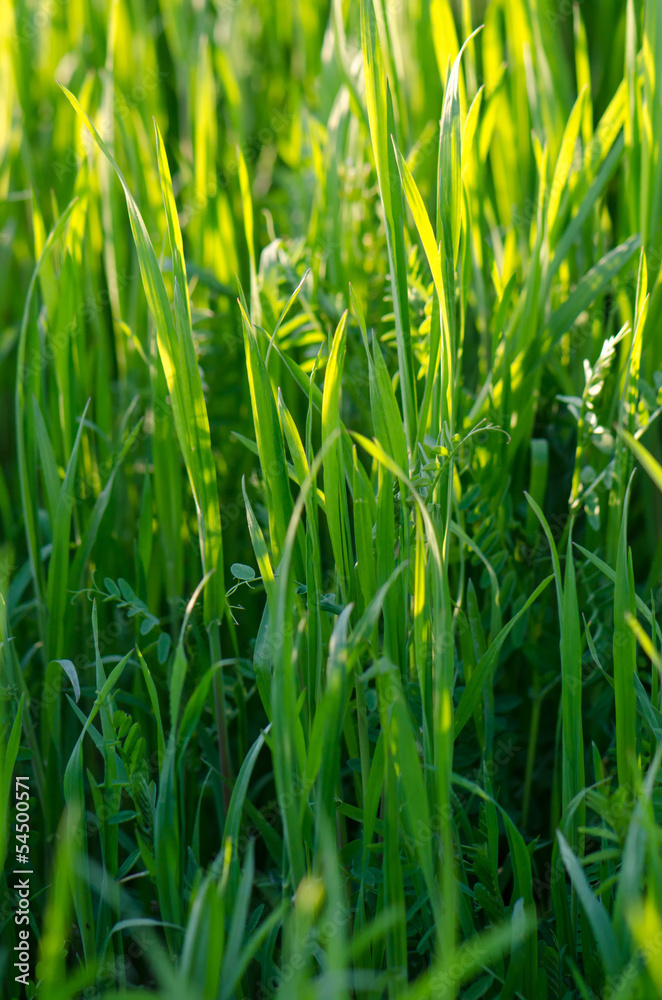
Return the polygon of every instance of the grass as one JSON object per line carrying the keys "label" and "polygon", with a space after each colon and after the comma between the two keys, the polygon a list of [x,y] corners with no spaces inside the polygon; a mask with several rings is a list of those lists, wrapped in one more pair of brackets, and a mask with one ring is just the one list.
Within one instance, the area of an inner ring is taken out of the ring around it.
{"label": "grass", "polygon": [[[654,1000],[662,989],[661,698],[662,466],[657,418],[662,410],[662,99],[662,24],[655,0],[602,0],[600,5],[530,2],[332,3],[250,0],[186,7],[171,0],[40,5],[14,0],[2,6],[0,149],[0,402],[4,427],[0,489],[0,855],[0,972],[3,996],[54,999],[146,996],[200,1000],[484,998]],[[29,872],[29,923],[16,879]],[[29,786],[29,834],[16,794]],[[28,972],[13,966],[28,940]]]}

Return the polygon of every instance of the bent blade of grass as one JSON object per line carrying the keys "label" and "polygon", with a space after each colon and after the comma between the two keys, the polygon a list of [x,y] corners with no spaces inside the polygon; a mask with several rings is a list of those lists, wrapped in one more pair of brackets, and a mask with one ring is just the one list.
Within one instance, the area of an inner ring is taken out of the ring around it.
{"label": "bent blade of grass", "polygon": [[565,302],[552,312],[547,325],[547,336],[543,350],[545,354],[573,324],[581,312],[589,306],[599,294],[609,286],[641,246],[641,239],[639,235],[634,235],[604,255],[600,261],[581,277],[575,289]]}
{"label": "bent blade of grass", "polygon": [[572,851],[560,830],[556,831],[557,838],[562,860],[589,921],[607,974],[614,976],[618,974],[622,965],[621,950],[606,910],[591,889],[579,860]]}
{"label": "bent blade of grass", "polygon": [[462,128],[461,153],[462,175],[463,182],[465,181],[470,157],[470,153],[474,148],[475,137],[481,108],[485,90],[485,86],[481,85],[472,101]]}
{"label": "bent blade of grass", "polygon": [[[255,871],[254,848],[254,841],[250,840],[244,859],[240,878],[234,894],[230,895],[226,885],[225,901],[231,915],[229,932],[226,949],[226,955],[232,962],[238,955],[245,931]],[[227,975],[229,962],[225,962],[223,971]]]}
{"label": "bent blade of grass", "polygon": [[242,493],[245,505],[250,537],[267,598],[267,602],[272,614],[275,614],[275,577],[265,539],[261,528],[247,494],[245,484],[245,477],[242,477]]}
{"label": "bent blade of grass", "polygon": [[529,505],[538,519],[549,544],[553,567],[560,621],[562,622],[563,596],[564,590],[560,562],[555,541],[548,523],[541,509],[536,501],[529,494],[525,492],[525,496]]}
{"label": "bent blade of grass", "polygon": [[36,436],[45,487],[52,530],[54,526],[61,484],[54,453],[43,416],[37,398],[33,395],[33,415],[35,435]]}
{"label": "bent blade of grass", "polygon": [[[614,584],[616,580],[616,572],[610,566],[597,556],[575,541],[574,546]],[[662,641],[662,628],[656,620],[651,611],[639,595],[635,594],[635,600],[636,608],[649,625],[654,628],[659,639]]]}
{"label": "bent blade of grass", "polygon": [[525,603],[494,639],[479,661],[460,699],[455,715],[455,740],[471,717],[476,707],[479,703],[482,691],[494,665],[498,654],[506,638],[519,619],[527,612],[529,608],[546,588],[554,577],[550,575],[540,583]]}
{"label": "bent blade of grass", "polygon": [[412,984],[404,995],[404,1000],[445,1000],[455,995],[463,983],[467,983],[499,961],[512,948],[515,941],[520,940],[523,936],[530,937],[535,935],[535,921],[530,914],[516,912],[510,922],[494,926],[464,942],[459,947],[454,961],[440,956],[429,971],[424,973]]}
{"label": "bent blade of grass", "polygon": [[625,840],[625,844],[622,855],[620,877],[613,909],[613,924],[616,932],[622,934],[633,908],[642,909],[642,890],[644,886],[651,892],[651,882],[657,881],[658,868],[654,876],[650,868],[646,874],[647,863],[656,849],[652,837],[654,829],[654,813],[651,800],[662,758],[662,745],[660,743],[649,766],[632,813]]}
{"label": "bent blade of grass", "polygon": [[298,297],[311,272],[310,268],[305,270],[301,279],[290,296],[280,315],[272,333],[269,339],[269,345],[265,357],[265,366],[268,366],[269,356],[279,330]]}
{"label": "bent blade of grass", "polygon": [[163,759],[165,752],[165,742],[163,725],[158,696],[157,689],[148,666],[139,648],[136,648],[137,657],[148,693],[153,714],[156,722],[157,734],[157,746],[159,754],[159,759]]}
{"label": "bent blade of grass", "polygon": [[[186,606],[169,680],[170,696],[170,719],[172,729],[176,731],[179,723],[179,714],[181,698],[187,669],[187,661],[184,646],[186,632],[189,620],[200,594],[208,583],[214,571],[209,570],[195,588]],[[212,669],[217,665],[212,664]]]}
{"label": "bent blade of grass", "polygon": [[490,632],[489,639],[495,638],[502,628],[501,604],[500,589],[497,574],[489,561],[481,549],[474,540],[469,537],[459,525],[451,521],[450,528],[452,533],[477,555],[485,567],[490,583],[491,600],[490,604],[491,612]]}
{"label": "bent blade of grass", "polygon": [[281,923],[286,912],[286,907],[282,903],[260,924],[245,944],[242,950],[235,956],[228,950],[226,957],[227,966],[222,969],[220,1000],[228,1000],[237,988],[240,979],[247,969],[251,961],[258,953],[267,936]]}
{"label": "bent blade of grass", "polygon": [[132,447],[143,425],[143,418],[141,418],[128,436],[114,461],[104,488],[98,496],[81,540],[81,544],[72,563],[70,578],[74,588],[82,586],[84,570],[95,542],[99,527],[109,503],[116,474]]}
{"label": "bent blade of grass", "polygon": [[224,826],[222,841],[224,843],[230,842],[233,850],[230,872],[228,879],[230,885],[236,880],[239,860],[237,844],[238,840],[242,813],[253,771],[259,755],[266,742],[265,737],[271,727],[270,723],[255,741],[243,761],[233,788]]}
{"label": "bent blade of grass", "polygon": [[651,661],[661,678],[662,676],[662,658],[648,635],[637,620],[627,611],[625,614],[625,619],[628,625],[633,632],[642,648]]}

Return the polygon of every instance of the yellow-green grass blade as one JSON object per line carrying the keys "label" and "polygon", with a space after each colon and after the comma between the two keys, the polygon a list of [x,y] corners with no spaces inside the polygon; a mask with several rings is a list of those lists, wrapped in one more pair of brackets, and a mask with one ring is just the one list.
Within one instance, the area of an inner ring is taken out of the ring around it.
{"label": "yellow-green grass blade", "polygon": [[446,408],[442,411],[442,421],[447,420],[451,428],[453,425],[452,401],[453,397],[454,329],[454,280],[450,288],[444,279],[443,266],[444,256],[436,239],[422,198],[407,163],[399,150],[395,146],[395,154],[405,195],[417,229],[430,269],[441,310],[443,338],[442,366],[441,379]]}
{"label": "yellow-green grass blade", "polygon": [[324,480],[325,508],[335,563],[344,603],[352,601],[355,589],[353,578],[353,560],[348,528],[349,520],[345,480],[346,476],[340,431],[340,392],[346,345],[347,315],[345,311],[335,332],[331,351],[326,369],[322,405],[322,442],[328,441],[333,434],[335,443],[328,449],[324,463]]}
{"label": "yellow-green grass blade", "polygon": [[250,315],[251,323],[258,325],[262,323],[262,313],[258,283],[255,253],[253,207],[249,177],[243,152],[238,148],[237,153],[238,170],[244,219],[244,225],[249,257],[250,269]]}
{"label": "yellow-green grass blade", "polygon": [[[255,330],[244,308],[240,304],[244,333],[244,343],[251,401],[257,444],[265,485],[267,510],[269,514],[270,542],[273,561],[276,568],[281,560],[288,525],[292,512],[292,499],[288,482],[284,441],[271,382],[257,340]],[[299,580],[303,580],[305,573],[300,541],[298,538],[295,553],[295,571]]]}
{"label": "yellow-green grass blade", "polygon": [[[154,249],[144,221],[121,170],[90,120],[73,94],[63,87],[66,96],[101,150],[114,168],[124,190],[131,228],[136,247],[143,285],[151,314],[155,323],[160,356],[171,397],[174,420],[181,449],[199,514],[204,572],[217,566],[204,565],[206,556],[221,558],[220,516],[213,496],[215,492],[215,465],[209,442],[209,429],[203,392],[190,332],[182,322],[182,308],[175,309],[175,317],[179,313],[178,330],[175,324]],[[224,592],[222,586],[214,604],[206,604],[207,623],[222,616],[224,608]],[[164,197],[174,245],[178,249],[178,224],[175,229],[171,184]],[[165,186],[170,178],[162,174]],[[166,166],[161,158],[160,165],[163,172]]]}
{"label": "yellow-green grass blade", "polygon": [[155,123],[159,172],[173,262],[175,298],[175,325],[179,346],[180,357],[184,363],[181,367],[181,381],[189,434],[189,446],[193,451],[189,474],[193,473],[192,485],[197,505],[201,539],[201,555],[204,575],[212,569],[216,572],[205,593],[205,618],[208,623],[214,618],[220,618],[224,610],[225,596],[222,536],[220,519],[215,460],[212,451],[209,421],[194,347],[190,303],[182,238],[165,147],[158,127]]}
{"label": "yellow-green grass blade", "polygon": [[610,251],[580,279],[571,295],[551,314],[547,326],[547,338],[550,344],[554,344],[562,334],[568,330],[581,311],[587,308],[602,291],[612,282],[641,246],[641,238],[635,234]]}
{"label": "yellow-green grass blade", "polygon": [[[457,264],[461,231],[462,187],[462,136],[460,106],[460,65],[463,51],[482,29],[481,25],[465,40],[454,61],[446,86],[440,124],[440,138],[438,164],[437,197],[437,237],[444,246],[443,258],[450,278]],[[454,282],[448,281],[447,289],[454,288]]]}
{"label": "yellow-green grass blade", "polygon": [[[436,769],[436,804],[443,818],[441,833],[443,853],[439,863],[442,883],[442,920],[438,930],[440,947],[447,953],[455,949],[455,925],[456,903],[452,829],[450,819],[452,757],[453,753],[453,712],[452,689],[454,678],[454,655],[453,628],[447,572],[444,564],[437,530],[426,505],[405,473],[378,443],[354,432],[353,436],[370,455],[409,489],[423,520],[431,558],[432,599],[430,613],[433,624],[433,719],[434,762]],[[399,895],[398,882],[392,872],[394,892],[393,903],[398,906]],[[382,718],[382,726],[388,725],[385,713]],[[391,780],[387,768],[387,783]]]}
{"label": "yellow-green grass blade", "polygon": [[361,45],[363,57],[366,102],[370,132],[386,226],[391,285],[395,314],[396,334],[405,434],[410,451],[416,438],[416,401],[408,303],[406,287],[406,260],[404,254],[402,194],[390,167],[394,155],[389,138],[394,130],[391,102],[384,66],[373,0],[361,0]]}
{"label": "yellow-green grass blade", "polygon": [[305,861],[299,808],[291,792],[297,777],[294,742],[296,729],[299,722],[296,710],[298,695],[292,655],[293,643],[291,617],[294,601],[294,591],[292,573],[295,547],[299,524],[307,496],[327,455],[339,437],[340,431],[336,430],[327,437],[314,461],[295,503],[287,530],[276,585],[276,611],[273,624],[276,640],[274,644],[274,670],[271,689],[271,703],[273,712],[274,772],[278,793],[291,874],[291,884],[293,891],[300,883],[305,871]]}
{"label": "yellow-green grass blade", "polygon": [[[242,489],[250,537],[267,598],[263,619],[257,636],[254,657],[254,664],[258,689],[268,720],[272,718],[271,700],[272,666],[273,657],[271,653],[273,624],[275,620],[276,608],[275,578],[266,542],[262,531],[246,492],[245,483],[242,479]],[[266,647],[264,655],[261,648],[262,638]]]}
{"label": "yellow-green grass blade", "polygon": [[658,489],[662,491],[662,467],[654,457],[631,433],[624,429],[619,427],[617,432],[655,484]]}
{"label": "yellow-green grass blade", "polygon": [[[321,693],[322,676],[322,624],[319,598],[322,590],[322,569],[319,536],[318,511],[318,499],[316,489],[311,489],[305,500],[306,516],[306,602],[308,617],[306,657],[307,662],[306,671],[307,703],[310,711]],[[280,388],[278,394],[278,410],[285,437],[294,464],[297,480],[300,486],[305,481],[310,472],[306,450],[299,434],[294,418],[285,405]],[[310,433],[312,431],[312,424],[308,420]]]}
{"label": "yellow-green grass blade", "polygon": [[368,605],[376,591],[377,586],[376,582],[373,537],[373,530],[377,517],[377,508],[372,487],[364,468],[360,461],[355,446],[353,452],[353,491],[354,536],[357,558],[357,572],[359,588],[364,608]]}
{"label": "yellow-green grass blade", "polygon": [[372,356],[368,344],[366,322],[361,305],[352,286],[350,284],[350,297],[352,306],[358,322],[364,344],[368,366],[371,411],[377,438],[402,468],[407,467],[407,444],[402,419],[389,373],[376,338],[373,342],[373,352]]}
{"label": "yellow-green grass blade", "polygon": [[575,148],[581,125],[587,91],[586,87],[581,90],[570,115],[565,129],[558,157],[552,178],[547,205],[546,223],[548,239],[554,231],[561,203],[575,155]]}
{"label": "yellow-green grass blade", "polygon": [[48,571],[49,643],[48,647],[53,657],[63,657],[66,651],[64,644],[66,617],[67,593],[61,582],[68,579],[69,569],[69,549],[72,511],[75,503],[75,482],[78,454],[82,438],[89,400],[81,416],[78,429],[59,494],[53,527],[53,545]]}
{"label": "yellow-green grass blade", "polygon": [[[342,726],[347,687],[348,631],[352,606],[348,604],[337,618],[329,642],[329,652],[326,670],[324,697],[324,718],[317,743],[320,749],[319,772],[316,795],[316,825],[318,830],[334,830],[336,813],[335,793],[340,773],[340,752],[342,736]],[[336,834],[329,832],[335,846]]]}
{"label": "yellow-green grass blade", "polygon": [[582,228],[594,207],[597,200],[612,177],[622,157],[624,148],[624,140],[623,135],[619,134],[600,166],[599,170],[581,200],[576,212],[572,217],[563,233],[558,239],[554,247],[553,257],[546,271],[546,279],[549,284],[568,254],[570,250],[580,236]]}
{"label": "yellow-green grass blade", "polygon": [[29,329],[32,318],[32,309],[38,276],[43,266],[63,232],[76,203],[74,198],[61,215],[45,241],[31,278],[25,301],[19,334],[17,352],[17,370],[15,400],[15,417],[17,441],[17,459],[21,501],[24,517],[27,546],[36,601],[45,658],[49,660],[44,575],[40,557],[36,518],[34,480],[28,465],[28,442],[31,436],[25,422],[28,416],[26,394],[30,383],[26,384],[26,373],[34,355],[29,356]]}

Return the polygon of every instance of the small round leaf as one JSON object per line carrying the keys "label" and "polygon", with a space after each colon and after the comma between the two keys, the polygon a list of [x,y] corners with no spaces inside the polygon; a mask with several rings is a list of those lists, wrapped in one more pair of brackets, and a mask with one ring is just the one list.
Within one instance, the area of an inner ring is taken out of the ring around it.
{"label": "small round leaf", "polygon": [[244,581],[251,581],[255,579],[255,570],[250,566],[240,563],[235,563],[231,565],[231,573],[236,579]]}

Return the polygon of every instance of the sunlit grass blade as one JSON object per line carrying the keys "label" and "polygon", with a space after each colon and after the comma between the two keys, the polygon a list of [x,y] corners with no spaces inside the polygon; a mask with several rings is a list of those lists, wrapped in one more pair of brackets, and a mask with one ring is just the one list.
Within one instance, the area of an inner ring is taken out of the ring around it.
{"label": "sunlit grass blade", "polygon": [[416,402],[408,304],[406,293],[406,265],[401,221],[397,224],[402,215],[400,187],[395,188],[389,167],[391,156],[389,135],[393,130],[389,126],[389,111],[390,97],[384,68],[373,0],[361,0],[361,36],[368,117],[379,186],[386,224],[391,286],[395,315],[396,333],[405,434],[410,450],[416,437]]}

